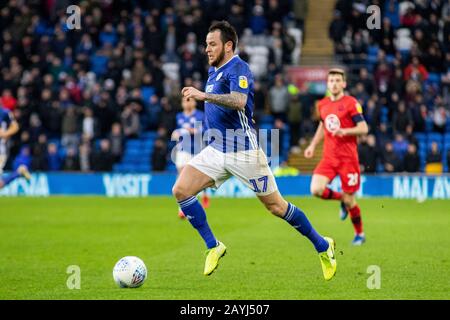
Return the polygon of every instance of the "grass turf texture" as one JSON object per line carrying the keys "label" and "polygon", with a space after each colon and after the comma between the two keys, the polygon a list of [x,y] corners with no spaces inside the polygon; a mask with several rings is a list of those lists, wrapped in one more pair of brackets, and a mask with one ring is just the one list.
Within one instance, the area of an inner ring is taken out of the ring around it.
{"label": "grass turf texture", "polygon": [[[58,198],[1,198],[0,231],[0,299],[296,299],[450,299],[450,241],[449,226],[450,202],[434,200],[419,204],[414,200],[362,199],[360,203],[368,241],[363,247],[351,247],[353,229],[349,220],[342,222],[338,219],[339,203],[309,198],[287,198],[305,211],[313,224],[320,233],[334,237],[337,243],[338,270],[335,278],[329,282],[323,280],[319,259],[312,245],[284,221],[270,215],[256,199],[212,199],[211,206],[207,211],[209,222],[216,236],[228,246],[228,254],[221,260],[218,270],[210,277],[202,276],[205,247],[200,237],[188,222],[178,219],[176,202],[169,197],[129,199],[87,198],[62,197]],[[148,278],[142,287],[137,289],[119,289],[112,280],[112,268],[118,259],[127,255],[135,255],[143,259],[148,269]],[[69,290],[65,284],[69,276],[66,272],[68,265],[78,265],[81,269],[81,290]],[[366,283],[371,274],[366,272],[369,265],[378,265],[381,270],[381,289],[368,290]]]}

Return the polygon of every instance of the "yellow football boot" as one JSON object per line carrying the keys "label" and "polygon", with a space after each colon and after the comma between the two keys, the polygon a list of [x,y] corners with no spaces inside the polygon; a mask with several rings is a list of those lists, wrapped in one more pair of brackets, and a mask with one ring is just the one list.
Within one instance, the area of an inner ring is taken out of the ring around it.
{"label": "yellow football boot", "polygon": [[220,258],[224,256],[226,252],[226,247],[222,242],[218,241],[218,245],[215,247],[207,250],[207,255],[205,263],[204,274],[206,276],[211,275],[215,270],[218,266],[218,265]]}
{"label": "yellow football boot", "polygon": [[325,240],[329,243],[329,247],[326,251],[319,253],[319,256],[321,263],[324,277],[327,281],[333,278],[336,272],[337,267],[337,263],[335,255],[335,244],[334,240],[328,237],[324,237]]}

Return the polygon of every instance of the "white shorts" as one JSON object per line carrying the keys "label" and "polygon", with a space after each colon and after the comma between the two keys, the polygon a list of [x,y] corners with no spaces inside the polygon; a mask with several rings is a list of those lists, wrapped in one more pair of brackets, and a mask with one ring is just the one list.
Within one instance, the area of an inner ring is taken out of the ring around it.
{"label": "white shorts", "polygon": [[0,154],[0,174],[3,173],[3,170],[6,164],[7,160],[7,156],[3,154]]}
{"label": "white shorts", "polygon": [[234,176],[255,192],[258,195],[263,196],[271,194],[278,190],[276,182],[272,172],[268,164],[267,157],[261,149],[226,153],[217,150],[209,145],[193,158],[188,164],[210,177],[215,181],[215,187],[219,188],[229,177]]}
{"label": "white shorts", "polygon": [[189,163],[189,161],[195,156],[190,153],[183,151],[177,151],[175,157],[175,163],[177,170],[179,170]]}

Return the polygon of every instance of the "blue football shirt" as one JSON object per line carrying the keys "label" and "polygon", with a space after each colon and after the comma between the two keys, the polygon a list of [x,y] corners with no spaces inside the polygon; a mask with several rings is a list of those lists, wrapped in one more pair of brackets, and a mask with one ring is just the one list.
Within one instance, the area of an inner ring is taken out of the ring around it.
{"label": "blue football shirt", "polygon": [[244,111],[234,110],[206,101],[205,104],[205,128],[208,134],[208,143],[214,148],[222,152],[233,152],[258,149],[258,144],[252,119],[254,104],[254,80],[248,64],[237,55],[235,55],[225,64],[218,68],[212,67],[209,69],[205,92],[212,94],[229,94],[233,91],[243,93],[247,95],[247,101]]}
{"label": "blue football shirt", "polygon": [[[197,154],[202,150],[203,146],[202,139],[201,135],[204,124],[203,125],[204,117],[204,113],[199,110],[195,110],[194,112],[188,115],[183,112],[179,112],[176,116],[177,129],[181,135],[181,140],[179,145],[178,143],[179,150],[193,154]],[[186,140],[187,136],[187,132],[183,133],[183,129],[196,129],[199,131],[194,135],[190,135],[190,139]]]}
{"label": "blue football shirt", "polygon": [[[0,106],[0,129],[6,131],[9,127],[11,123],[14,119],[12,114],[9,110],[4,108]],[[0,139],[0,154],[6,154],[6,139]]]}

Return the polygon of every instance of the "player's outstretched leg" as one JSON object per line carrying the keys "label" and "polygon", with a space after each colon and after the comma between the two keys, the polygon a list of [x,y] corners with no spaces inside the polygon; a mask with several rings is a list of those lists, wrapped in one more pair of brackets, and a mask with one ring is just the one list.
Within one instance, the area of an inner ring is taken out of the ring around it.
{"label": "player's outstretched leg", "polygon": [[191,224],[198,232],[205,242],[207,249],[207,254],[204,271],[204,275],[211,275],[217,267],[220,259],[226,252],[226,248],[224,244],[216,239],[208,224],[205,211],[199,202],[196,196],[201,190],[213,185],[213,180],[209,177],[198,170],[191,166],[187,165],[182,172],[176,182],[172,191],[181,209],[188,220]]}
{"label": "player's outstretched leg", "polygon": [[355,234],[352,244],[356,246],[362,245],[366,240],[365,235],[363,230],[363,226],[361,216],[361,212],[359,207],[356,201],[354,194],[343,193],[343,198],[348,211],[350,215],[350,218],[354,228]]}
{"label": "player's outstretched leg", "polygon": [[16,171],[17,172],[15,172],[4,178],[0,178],[0,189],[4,187],[16,179],[20,177],[24,177],[26,180],[30,180],[31,178],[31,176],[26,166],[22,165],[20,165]]}
{"label": "player's outstretched leg", "polygon": [[257,196],[271,213],[285,220],[299,232],[304,236],[308,238],[314,246],[319,255],[323,273],[325,280],[329,280],[332,279],[336,272],[337,264],[335,254],[335,244],[334,240],[328,237],[323,237],[314,229],[304,213],[294,205],[285,201],[278,191],[266,196]]}
{"label": "player's outstretched leg", "polygon": [[210,203],[210,199],[207,193],[206,194],[206,190],[205,189],[202,193],[201,197],[202,201],[202,205],[204,209],[210,208],[209,207]]}

